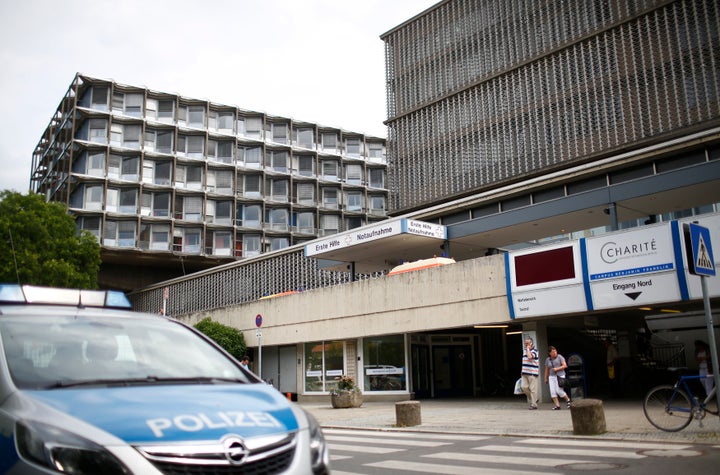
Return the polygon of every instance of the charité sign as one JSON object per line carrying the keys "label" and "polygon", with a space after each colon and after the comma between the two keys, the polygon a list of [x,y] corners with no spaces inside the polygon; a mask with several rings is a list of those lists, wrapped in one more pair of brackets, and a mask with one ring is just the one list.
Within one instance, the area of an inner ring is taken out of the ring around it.
{"label": "charit\u00e9 sign", "polygon": [[681,296],[676,273],[677,267],[671,222],[659,225],[621,232],[586,239],[587,274],[591,299],[591,308],[597,309],[612,308],[679,300]]}
{"label": "charit\u00e9 sign", "polygon": [[[604,235],[520,250],[506,254],[508,301],[512,318],[563,314],[605,309],[639,306],[701,298],[699,278],[688,274],[684,238],[680,231],[684,220],[698,221],[713,234],[720,235],[720,214],[715,213],[686,219],[610,233]],[[707,282],[711,296],[720,296],[720,278],[714,275]]]}

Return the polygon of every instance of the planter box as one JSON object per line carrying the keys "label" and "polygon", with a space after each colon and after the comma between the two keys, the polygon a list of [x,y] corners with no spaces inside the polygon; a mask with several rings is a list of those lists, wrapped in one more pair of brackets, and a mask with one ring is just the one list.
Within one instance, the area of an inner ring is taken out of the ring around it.
{"label": "planter box", "polygon": [[342,390],[336,393],[331,393],[331,402],[333,408],[343,408],[360,407],[363,402],[363,396],[360,391],[352,390]]}

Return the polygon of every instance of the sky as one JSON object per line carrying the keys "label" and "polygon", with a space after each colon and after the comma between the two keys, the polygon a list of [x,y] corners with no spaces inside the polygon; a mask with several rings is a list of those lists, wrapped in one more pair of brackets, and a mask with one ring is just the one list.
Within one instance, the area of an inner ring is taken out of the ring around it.
{"label": "sky", "polygon": [[384,43],[379,36],[439,2],[433,0],[0,0],[0,190],[28,192],[33,151],[76,73],[180,95],[385,138],[386,101]]}

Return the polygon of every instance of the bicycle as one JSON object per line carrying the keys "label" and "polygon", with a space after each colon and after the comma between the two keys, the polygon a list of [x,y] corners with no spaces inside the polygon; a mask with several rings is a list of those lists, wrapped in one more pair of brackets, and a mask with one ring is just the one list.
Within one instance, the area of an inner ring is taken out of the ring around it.
{"label": "bicycle", "polygon": [[643,411],[649,422],[658,429],[669,432],[677,432],[688,426],[693,418],[699,421],[702,428],[702,420],[708,412],[714,415],[718,415],[718,410],[713,411],[706,406],[716,395],[717,388],[715,386],[705,399],[701,401],[693,394],[687,382],[704,378],[713,378],[712,375],[703,376],[697,375],[681,375],[675,385],[660,385],[650,390],[645,397],[643,403]]}

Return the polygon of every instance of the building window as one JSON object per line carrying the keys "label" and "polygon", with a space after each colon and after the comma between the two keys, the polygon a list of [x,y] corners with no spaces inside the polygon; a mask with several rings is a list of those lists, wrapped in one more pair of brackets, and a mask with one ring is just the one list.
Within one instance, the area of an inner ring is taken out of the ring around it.
{"label": "building window", "polygon": [[163,122],[167,122],[171,123],[174,122],[174,116],[175,100],[158,100],[158,108],[157,117],[159,121]]}
{"label": "building window", "polygon": [[228,231],[215,231],[213,234],[213,247],[212,251],[213,255],[222,256],[232,256],[232,233]]}
{"label": "building window", "polygon": [[266,162],[271,170],[278,172],[287,173],[289,172],[289,153],[286,151],[266,151]]}
{"label": "building window", "polygon": [[139,241],[140,249],[150,249],[156,251],[170,251],[170,226],[157,224],[150,225],[146,224],[141,226]]}
{"label": "building window", "polygon": [[338,162],[333,160],[329,161],[322,161],[322,178],[326,180],[338,181]]}
{"label": "building window", "polygon": [[267,123],[267,130],[271,141],[276,143],[283,144],[289,144],[289,128],[288,124],[281,124]]}
{"label": "building window", "polygon": [[170,154],[173,152],[173,132],[171,131],[147,129],[145,133],[144,149],[147,151]]}
{"label": "building window", "polygon": [[305,205],[315,205],[315,183],[298,183],[296,186],[297,203]]}
{"label": "building window", "polygon": [[196,228],[183,228],[179,229],[176,229],[176,234],[174,240],[174,245],[175,249],[183,253],[192,254],[200,254],[202,247],[201,230]]}
{"label": "building window", "polygon": [[383,196],[370,196],[369,199],[370,203],[370,207],[369,212],[374,215],[385,215],[385,208],[386,210],[385,197]]}
{"label": "building window", "polygon": [[245,197],[254,198],[261,198],[261,186],[262,180],[260,175],[244,175],[238,178],[243,186],[240,195]]}
{"label": "building window", "polygon": [[383,169],[373,168],[369,170],[369,186],[376,188],[385,188],[385,173]]}
{"label": "building window", "polygon": [[182,219],[189,221],[195,221],[197,222],[202,221],[202,213],[203,201],[202,197],[183,197],[183,212]]}
{"label": "building window", "polygon": [[119,212],[123,214],[137,214],[137,196],[138,190],[134,189],[121,189],[119,196]]}
{"label": "building window", "polygon": [[353,191],[354,192],[346,192],[346,205],[345,207],[347,211],[351,211],[358,212],[363,210],[364,205],[363,200],[363,196],[362,192],[358,191],[357,192]]}
{"label": "building window", "polygon": [[310,128],[295,128],[293,131],[293,145],[304,148],[312,149],[316,148],[315,147],[314,129]]}
{"label": "building window", "polygon": [[141,125],[113,123],[111,127],[110,134],[110,145],[140,150]]}
{"label": "building window", "polygon": [[406,369],[404,336],[400,335],[386,335],[363,339],[364,383],[364,391],[368,392],[385,391],[406,391]]}
{"label": "building window", "polygon": [[88,140],[95,143],[106,144],[108,143],[107,126],[107,121],[103,119],[93,119],[89,121],[89,135]]}
{"label": "building window", "polygon": [[248,205],[241,207],[239,211],[242,213],[240,221],[240,225],[245,227],[256,228],[260,228],[261,226],[262,207],[259,205]]}
{"label": "building window", "polygon": [[140,162],[139,157],[123,157],[121,163],[121,179],[123,180],[136,182],[139,181],[139,164]]}
{"label": "building window", "polygon": [[243,251],[242,253],[243,257],[250,257],[259,255],[261,251],[261,236],[257,235],[243,235]]}
{"label": "building window", "polygon": [[190,135],[186,136],[180,135],[178,138],[178,154],[193,158],[204,159],[204,152],[205,140],[204,136],[196,135]]}
{"label": "building window", "polygon": [[339,229],[340,223],[340,217],[336,215],[320,215],[320,226],[322,235],[330,235],[338,233],[341,230]]}
{"label": "building window", "polygon": [[108,87],[102,86],[94,86],[92,89],[91,108],[102,111],[108,111]]}
{"label": "building window", "polygon": [[187,106],[180,106],[178,110],[178,121],[180,125],[197,128],[205,128],[205,107],[201,105],[189,105]]}
{"label": "building window", "polygon": [[233,152],[234,146],[232,142],[228,141],[223,141],[217,142],[213,140],[208,140],[208,159],[222,163],[231,164],[233,163]]}
{"label": "building window", "polygon": [[361,157],[361,140],[358,138],[347,138],[345,141],[345,151],[346,155],[356,157]]}
{"label": "building window", "polygon": [[105,228],[103,234],[103,245],[110,247],[135,247],[136,225],[136,221],[111,221],[109,220],[105,222]]}
{"label": "building window", "polygon": [[234,172],[231,170],[211,170],[213,169],[207,171],[207,183],[206,187],[207,191],[217,193],[231,195],[233,191],[233,184]]}
{"label": "building window", "polygon": [[103,202],[103,186],[86,186],[85,191],[85,198],[84,202],[83,209],[88,210],[102,210]]}
{"label": "building window", "polygon": [[116,91],[113,95],[113,106],[112,111],[122,114],[135,117],[143,117],[143,109],[144,95],[140,93],[124,93]]}
{"label": "building window", "polygon": [[358,164],[349,164],[345,166],[345,179],[346,183],[350,184],[361,185],[363,182],[363,170],[362,165]]}
{"label": "building window", "polygon": [[159,162],[155,164],[155,168],[154,179],[153,183],[159,185],[170,185],[172,182],[172,162]]}
{"label": "building window", "polygon": [[271,195],[270,197],[272,201],[285,202],[289,201],[288,198],[289,193],[288,192],[289,180],[275,180],[271,179],[269,185],[271,191]]}
{"label": "building window", "polygon": [[100,242],[101,232],[101,219],[98,217],[82,216],[78,216],[76,224],[78,230],[87,231],[91,233],[96,238],[98,242]]}
{"label": "building window", "polygon": [[270,251],[274,251],[282,249],[289,247],[289,239],[286,237],[272,237],[270,240]]}
{"label": "building window", "polygon": [[288,231],[289,211],[285,209],[270,209],[268,212],[268,217],[267,221],[269,225],[270,229],[277,231]]}
{"label": "building window", "polygon": [[368,157],[372,159],[385,159],[385,148],[383,144],[375,143],[368,143]]}
{"label": "building window", "polygon": [[[244,135],[246,137],[259,139],[263,139],[263,121],[261,117],[248,117],[243,120],[245,130],[241,131],[239,126],[238,134]],[[240,120],[239,123],[240,126]]]}
{"label": "building window", "polygon": [[170,193],[159,193],[143,192],[142,199],[142,215],[145,216],[166,217],[170,217]]}
{"label": "building window", "polygon": [[258,147],[238,147],[238,164],[243,165],[250,168],[262,168],[262,148]]}
{"label": "building window", "polygon": [[326,208],[337,209],[339,204],[338,201],[338,190],[333,188],[323,188],[322,193],[322,206]]}
{"label": "building window", "polygon": [[302,155],[294,157],[294,160],[297,160],[297,173],[302,176],[311,177],[315,175],[314,161],[314,157],[309,155]]}
{"label": "building window", "polygon": [[208,115],[208,129],[217,131],[218,132],[232,134],[234,129],[234,113],[229,111],[213,111],[211,110]]}
{"label": "building window", "polygon": [[337,151],[338,138],[336,133],[322,133],[321,137],[322,143],[322,150],[324,151],[336,153]]}
{"label": "building window", "polygon": [[232,225],[232,201],[216,201],[208,200],[206,206],[206,221],[217,224],[223,224]]}
{"label": "building window", "polygon": [[89,154],[88,158],[87,167],[87,174],[94,176],[105,177],[105,160],[106,156],[104,152],[94,153]]}
{"label": "building window", "polygon": [[297,232],[305,234],[315,234],[315,214],[312,212],[302,212],[297,214]]}
{"label": "building window", "polygon": [[337,387],[337,380],[345,374],[344,361],[344,345],[342,341],[317,341],[304,344],[305,370],[304,378],[305,388],[305,392],[327,392],[331,391]]}

